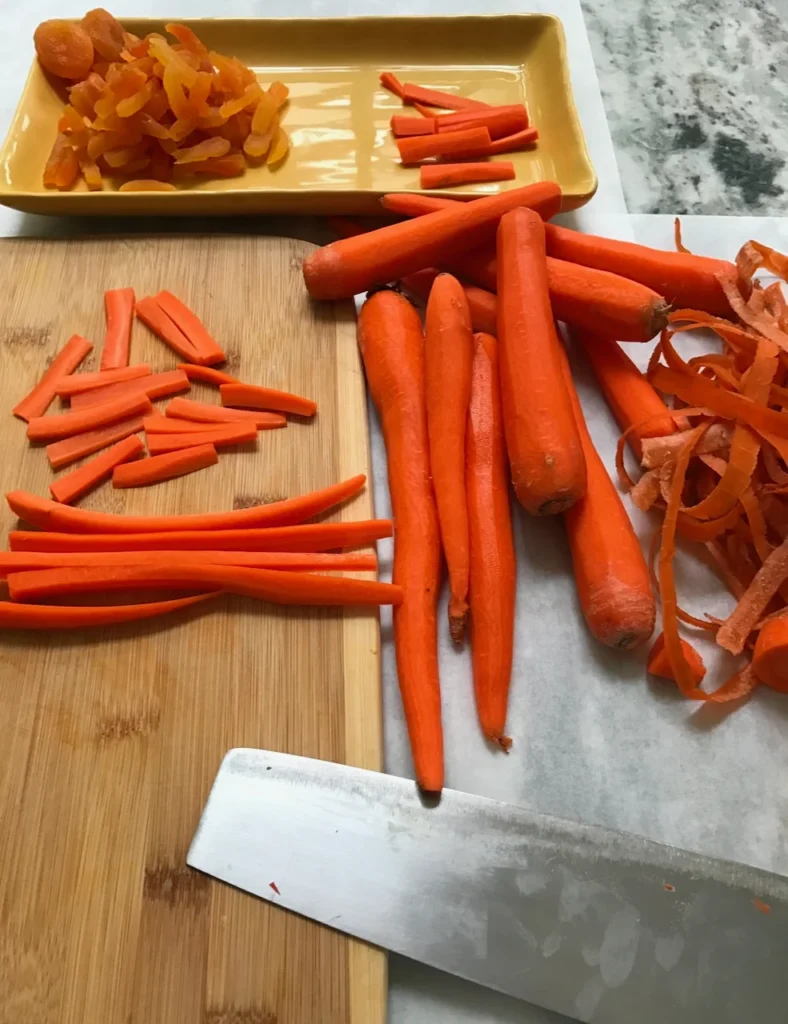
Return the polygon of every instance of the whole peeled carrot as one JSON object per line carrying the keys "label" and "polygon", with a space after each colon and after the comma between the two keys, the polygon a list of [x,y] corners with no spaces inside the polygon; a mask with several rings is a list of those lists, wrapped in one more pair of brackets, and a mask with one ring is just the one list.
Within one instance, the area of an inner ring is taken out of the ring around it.
{"label": "whole peeled carrot", "polygon": [[442,274],[435,279],[427,302],[425,339],[426,399],[430,459],[442,544],[448,568],[450,587],[448,615],[452,639],[459,643],[463,641],[466,620],[469,567],[469,540],[465,482],[465,449],[467,416],[470,398],[473,343],[470,313],[462,286],[452,275]]}
{"label": "whole peeled carrot", "polygon": [[[495,335],[497,331],[497,302],[496,295],[484,289],[471,285],[463,285],[470,313],[473,330]],[[433,268],[428,268],[403,278],[402,284],[407,291],[416,296],[426,300],[429,295],[433,282],[440,272]]]}
{"label": "whole peeled carrot", "polygon": [[394,637],[399,683],[408,727],[417,781],[427,791],[441,791],[443,784],[443,743],[437,649],[437,604],[440,562],[439,526],[431,478],[425,390],[425,363],[422,330],[418,314],[405,297],[386,289],[369,296],[359,314],[358,339],[371,395],[380,415],[387,454],[388,477],[395,527],[393,581],[403,588],[403,602],[393,611]]}
{"label": "whole peeled carrot", "polygon": [[541,182],[480,199],[412,220],[391,225],[357,236],[338,240],[310,254],[303,263],[303,272],[308,291],[314,298],[329,299],[348,298],[375,285],[383,284],[437,263],[458,248],[471,248],[492,238],[497,223],[502,214],[519,206],[527,206],[538,211],[541,216],[549,218],[559,211],[561,203],[561,189],[553,182]]}
{"label": "whole peeled carrot", "polygon": [[585,465],[581,443],[561,365],[561,346],[555,329],[548,291],[543,222],[538,215],[528,209],[516,209],[502,216],[498,231],[498,336],[500,343],[500,372],[505,432],[513,483],[518,499],[529,512],[539,515],[559,514],[572,506],[585,492]]}
{"label": "whole peeled carrot", "polygon": [[561,367],[580,435],[587,468],[587,487],[585,495],[563,515],[571,551],[579,601],[588,626],[594,637],[602,643],[618,649],[630,649],[650,638],[655,625],[656,605],[645,559],[639,542],[618,492],[592,442],[573,383],[566,354],[560,348]]}
{"label": "whole peeled carrot", "polygon": [[497,342],[491,335],[479,333],[474,336],[471,395],[469,408],[466,449],[466,482],[470,540],[470,630],[474,685],[478,718],[484,735],[507,749],[509,743],[504,733],[513,654],[516,569],[509,499],[508,472],[500,394]]}

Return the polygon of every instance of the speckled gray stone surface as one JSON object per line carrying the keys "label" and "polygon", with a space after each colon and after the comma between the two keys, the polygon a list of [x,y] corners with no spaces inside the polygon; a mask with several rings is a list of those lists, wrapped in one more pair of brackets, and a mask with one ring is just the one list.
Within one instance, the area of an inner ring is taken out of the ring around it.
{"label": "speckled gray stone surface", "polygon": [[788,214],[788,0],[608,0],[581,0],[630,212],[708,214]]}

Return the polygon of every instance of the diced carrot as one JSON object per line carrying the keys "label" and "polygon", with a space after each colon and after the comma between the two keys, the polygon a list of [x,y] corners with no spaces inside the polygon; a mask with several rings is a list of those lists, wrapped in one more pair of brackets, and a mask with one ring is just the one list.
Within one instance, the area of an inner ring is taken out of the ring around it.
{"label": "diced carrot", "polygon": [[122,463],[131,460],[144,451],[144,444],[138,436],[132,435],[116,444],[84,465],[50,484],[50,492],[55,500],[64,504],[68,504],[78,499],[111,476],[114,469]]}
{"label": "diced carrot", "polygon": [[59,629],[116,624],[146,619],[186,608],[203,601],[213,594],[191,596],[173,600],[132,605],[124,604],[113,606],[90,605],[86,606],[38,605],[21,605],[14,602],[0,602],[0,628],[15,629],[38,629],[51,631]]}
{"label": "diced carrot", "polygon": [[401,99],[404,99],[404,86],[397,77],[397,76],[390,72],[383,72],[380,76],[380,81],[383,86]]}
{"label": "diced carrot", "polygon": [[217,463],[218,455],[213,444],[205,443],[179,451],[175,451],[141,460],[137,462],[117,466],[112,473],[113,487],[119,488],[143,486],[161,482],[197,471]]}
{"label": "diced carrot", "polygon": [[73,335],[55,358],[40,380],[28,395],[13,408],[13,414],[27,421],[32,418],[42,416],[56,396],[58,386],[62,379],[72,374],[92,349],[92,344],[79,335]]}

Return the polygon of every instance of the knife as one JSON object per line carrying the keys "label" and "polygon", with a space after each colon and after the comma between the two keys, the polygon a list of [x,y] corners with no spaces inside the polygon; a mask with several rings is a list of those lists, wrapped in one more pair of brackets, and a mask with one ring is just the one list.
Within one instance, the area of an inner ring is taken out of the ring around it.
{"label": "knife", "polygon": [[447,789],[432,801],[408,780],[328,762],[274,752],[240,748],[229,751],[221,765],[186,860],[190,866],[287,909],[384,948],[580,1021],[608,1024],[786,1024],[788,985],[788,879],[765,871],[680,850],[635,836],[536,814],[516,806]]}

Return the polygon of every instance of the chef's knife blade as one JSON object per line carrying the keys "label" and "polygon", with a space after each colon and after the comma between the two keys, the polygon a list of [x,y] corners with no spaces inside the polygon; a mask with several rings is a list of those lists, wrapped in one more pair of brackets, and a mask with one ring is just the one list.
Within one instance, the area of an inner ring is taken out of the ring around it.
{"label": "chef's knife blade", "polygon": [[431,806],[409,780],[311,759],[252,749],[235,749],[225,755],[187,858],[189,865],[283,907],[387,949],[579,1020],[604,1024],[785,1024],[788,989],[788,879],[767,872],[682,851],[634,836],[542,816],[511,805],[450,790]]}

